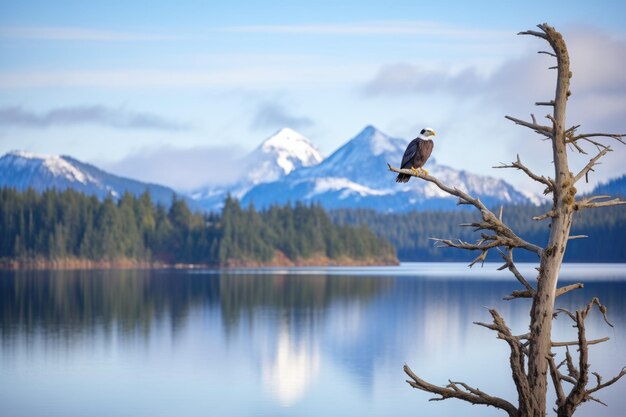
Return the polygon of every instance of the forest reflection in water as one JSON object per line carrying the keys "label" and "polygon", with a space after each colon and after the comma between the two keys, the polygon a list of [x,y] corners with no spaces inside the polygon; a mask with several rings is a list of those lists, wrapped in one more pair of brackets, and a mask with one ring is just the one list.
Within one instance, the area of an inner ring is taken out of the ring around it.
{"label": "forest reflection in water", "polygon": [[[25,416],[45,415],[114,415],[132,409],[134,415],[277,415],[343,415],[385,416],[415,411],[422,415],[499,415],[495,411],[454,402],[428,403],[428,395],[409,389],[401,370],[404,362],[433,382],[444,383],[449,377],[468,381],[487,391],[514,400],[505,344],[471,322],[490,320],[485,306],[496,307],[516,334],[527,331],[529,300],[501,301],[502,297],[517,288],[513,279],[465,279],[463,273],[453,273],[435,265],[421,264],[397,269],[365,269],[221,271],[41,271],[0,273],[0,415]],[[575,310],[597,295],[607,307],[614,329],[607,328],[598,313],[590,317],[590,337],[611,336],[611,341],[592,350],[592,366],[609,378],[626,364],[623,347],[626,328],[626,270],[621,278],[603,279],[598,268],[584,289],[559,299],[560,306]],[[626,410],[623,385],[618,384],[600,397],[611,406],[607,409],[596,404],[584,405],[581,415],[614,415]],[[560,317],[555,323],[555,340],[573,340],[572,325]]]}

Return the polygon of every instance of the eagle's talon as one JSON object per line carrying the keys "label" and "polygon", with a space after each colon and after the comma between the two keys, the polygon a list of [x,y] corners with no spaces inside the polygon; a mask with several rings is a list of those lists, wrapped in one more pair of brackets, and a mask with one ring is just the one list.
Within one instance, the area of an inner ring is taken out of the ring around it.
{"label": "eagle's talon", "polygon": [[429,175],[429,173],[426,169],[422,168],[420,169],[422,170],[424,175],[427,176]]}
{"label": "eagle's talon", "polygon": [[415,173],[415,175],[419,176],[420,174],[419,168],[411,167],[411,171]]}

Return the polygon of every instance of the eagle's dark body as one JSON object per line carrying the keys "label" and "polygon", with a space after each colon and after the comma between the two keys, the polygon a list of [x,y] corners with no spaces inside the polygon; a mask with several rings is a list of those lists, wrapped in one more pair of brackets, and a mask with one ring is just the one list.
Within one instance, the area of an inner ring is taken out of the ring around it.
{"label": "eagle's dark body", "polygon": [[[426,163],[432,152],[435,143],[431,140],[418,137],[411,141],[404,153],[402,160],[401,167],[402,169],[421,168]],[[411,176],[406,174],[398,174],[395,182],[404,183],[408,182]]]}

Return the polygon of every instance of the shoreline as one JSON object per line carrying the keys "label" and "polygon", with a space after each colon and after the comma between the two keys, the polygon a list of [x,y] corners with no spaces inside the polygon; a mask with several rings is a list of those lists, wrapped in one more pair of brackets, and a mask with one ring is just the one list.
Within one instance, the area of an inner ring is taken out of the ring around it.
{"label": "shoreline", "polygon": [[399,265],[400,261],[396,259],[392,260],[368,259],[360,260],[348,258],[332,259],[326,257],[306,259],[291,260],[285,257],[267,262],[248,260],[230,260],[225,264],[194,264],[178,263],[172,264],[156,261],[152,262],[123,259],[103,261],[97,261],[81,259],[67,259],[47,260],[43,259],[21,260],[0,260],[0,270],[16,271],[21,270],[70,270],[139,269],[151,270],[168,269],[203,269],[214,268],[229,269],[275,267],[320,267],[343,266],[392,266]]}

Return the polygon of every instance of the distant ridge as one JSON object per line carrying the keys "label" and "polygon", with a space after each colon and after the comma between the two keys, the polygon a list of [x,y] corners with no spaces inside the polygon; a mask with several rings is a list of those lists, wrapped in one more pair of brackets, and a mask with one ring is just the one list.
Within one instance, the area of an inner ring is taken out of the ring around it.
{"label": "distant ridge", "polygon": [[[320,163],[309,167],[303,167],[277,180],[259,184],[252,187],[242,197],[244,204],[253,203],[258,207],[266,207],[275,203],[282,204],[289,201],[316,202],[327,208],[368,208],[383,212],[396,212],[431,209],[444,210],[456,207],[456,200],[443,193],[433,184],[414,179],[405,184],[396,184],[393,176],[387,169],[387,162],[398,165],[409,141],[390,137],[370,125]],[[432,173],[446,183],[469,192],[488,205],[499,204],[535,204],[535,200],[518,191],[511,185],[502,180],[487,176],[481,176],[436,163],[435,159],[431,158],[425,167]]]}
{"label": "distant ridge", "polygon": [[[402,212],[416,210],[448,210],[456,208],[456,200],[441,192],[434,184],[414,179],[405,184],[396,184],[393,176],[387,169],[387,163],[398,166],[409,140],[390,137],[370,124],[325,159],[308,138],[289,128],[282,128],[262,142],[258,147],[234,163],[241,165],[244,175],[235,184],[211,186],[196,190],[186,197],[190,208],[207,211],[220,211],[227,194],[237,198],[245,205],[252,203],[258,208],[290,202],[318,203],[327,209],[344,208],[367,208],[382,212]],[[21,190],[31,187],[39,191],[50,188],[64,189],[70,188],[101,198],[108,196],[116,198],[127,191],[137,196],[148,189],[156,202],[168,205],[176,193],[172,188],[117,176],[68,156],[42,155],[21,151],[12,151],[0,158],[0,186],[14,187]],[[434,155],[426,164],[426,169],[447,184],[460,188],[479,198],[487,205],[508,204],[538,204],[543,200],[532,194],[519,191],[507,182],[490,176],[479,175],[437,163],[436,143]],[[610,187],[617,187],[624,192],[625,177],[606,184]]]}
{"label": "distant ridge", "polygon": [[626,175],[616,178],[610,180],[605,183],[599,184],[596,186],[590,194],[597,195],[603,195],[618,196],[623,198],[626,197]]}
{"label": "distant ridge", "polygon": [[[163,186],[122,177],[111,174],[91,165],[68,156],[38,154],[22,151],[11,151],[0,158],[0,187],[12,187],[18,190],[24,190],[30,187],[39,192],[52,188],[63,190],[70,188],[101,199],[110,196],[116,199],[122,196],[125,191],[137,196],[149,190],[153,201],[166,205],[170,204],[173,198],[177,194],[173,189]],[[190,200],[192,207],[197,209],[198,205]]]}
{"label": "distant ridge", "polygon": [[195,191],[190,195],[203,207],[208,210],[217,210],[221,208],[225,199],[228,194],[241,199],[250,189],[259,184],[276,181],[299,169],[317,165],[323,160],[323,156],[308,138],[290,128],[282,128],[265,140],[249,154],[243,157],[239,163],[248,170],[243,177],[237,183],[227,186],[206,187]]}

